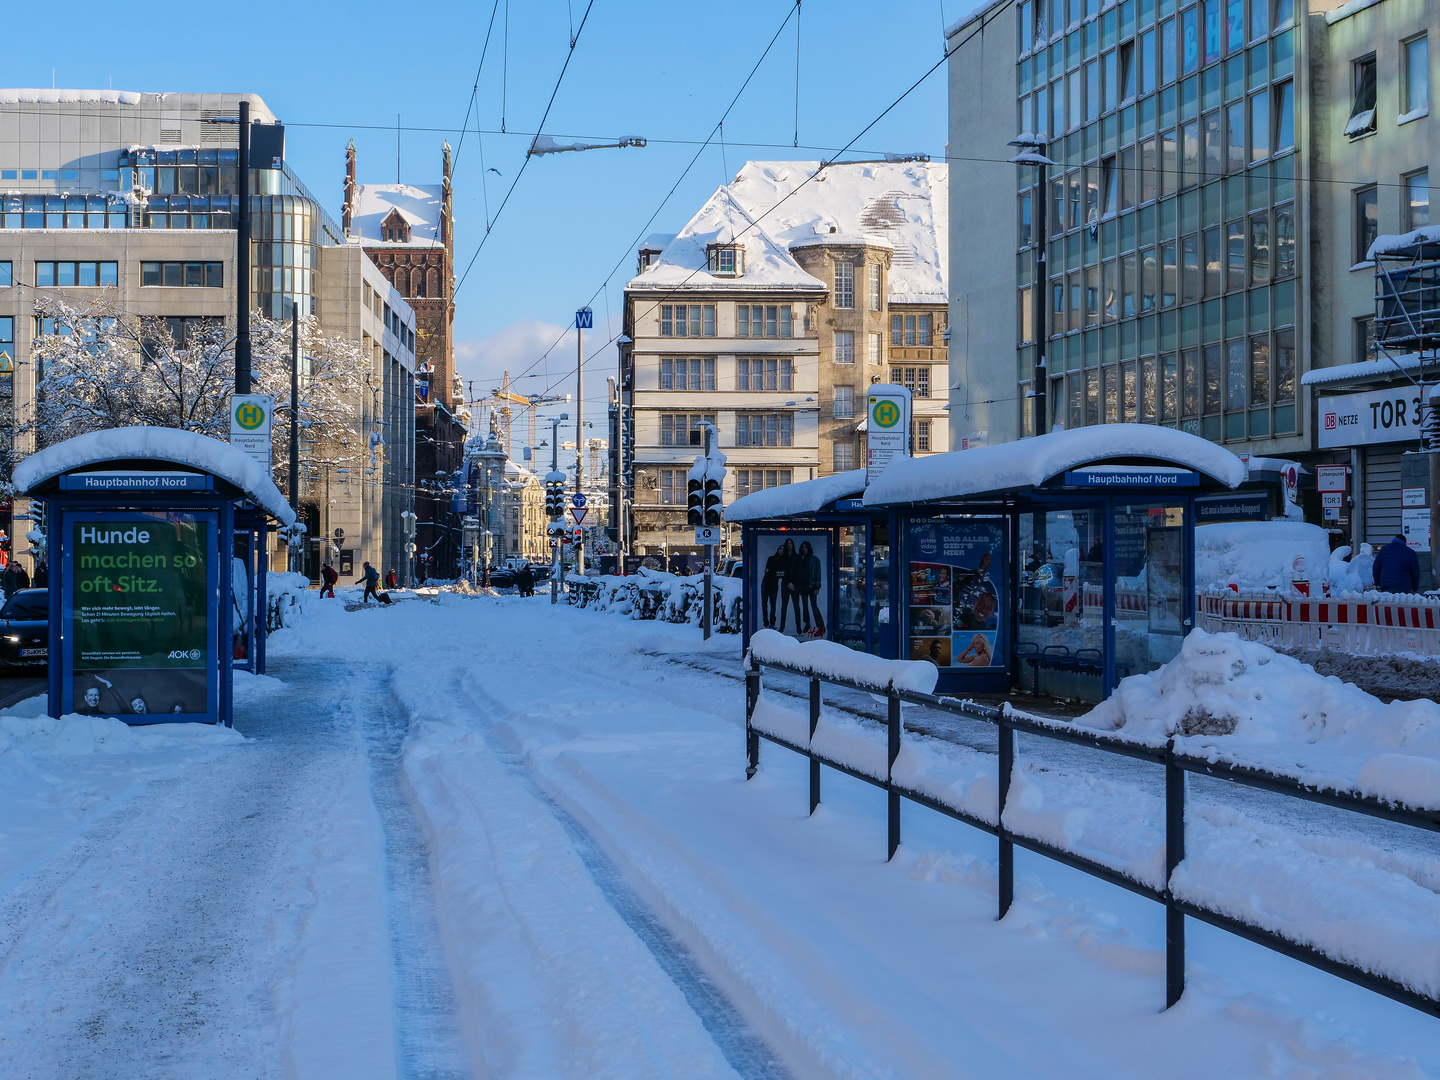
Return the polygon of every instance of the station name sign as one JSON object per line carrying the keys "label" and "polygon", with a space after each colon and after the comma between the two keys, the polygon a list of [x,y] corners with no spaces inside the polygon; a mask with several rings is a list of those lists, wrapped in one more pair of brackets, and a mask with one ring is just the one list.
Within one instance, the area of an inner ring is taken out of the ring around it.
{"label": "station name sign", "polygon": [[1131,488],[1178,488],[1198,486],[1198,474],[1192,471],[1173,469],[1150,469],[1133,467],[1129,468],[1094,468],[1066,471],[1064,485],[1075,487],[1126,489]]}
{"label": "station name sign", "polygon": [[60,490],[95,492],[155,492],[204,491],[213,489],[213,477],[203,474],[171,472],[138,473],[98,472],[67,474],[60,478]]}

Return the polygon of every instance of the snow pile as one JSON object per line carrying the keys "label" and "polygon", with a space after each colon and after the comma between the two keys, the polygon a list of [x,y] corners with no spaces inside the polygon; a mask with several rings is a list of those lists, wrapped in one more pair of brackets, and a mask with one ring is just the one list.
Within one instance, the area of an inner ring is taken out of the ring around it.
{"label": "snow pile", "polygon": [[858,652],[838,643],[820,640],[800,642],[772,629],[760,629],[751,638],[750,653],[760,663],[778,663],[824,679],[842,679],[882,692],[892,689],[929,694],[933,692],[938,678],[938,668],[926,661],[889,660]]}
{"label": "snow pile", "polygon": [[[703,575],[695,575],[686,577],[641,567],[633,576],[602,575],[568,583],[566,601],[573,606],[629,615],[633,621],[658,620],[701,626],[703,610]],[[743,580],[712,576],[712,629],[719,633],[739,633],[742,628]]]}
{"label": "snow pile", "polygon": [[1158,460],[1190,468],[1234,488],[1245,480],[1245,465],[1235,454],[1202,438],[1178,430],[1139,424],[1108,424],[1051,432],[1041,436],[963,451],[954,451],[921,458],[896,458],[866,490],[864,501],[869,506],[950,498],[1037,486],[1077,466],[1105,463],[1134,463],[1135,459]]}
{"label": "snow pile", "polygon": [[1363,542],[1360,546],[1360,554],[1348,559],[1351,550],[1348,544],[1337,548],[1330,554],[1328,574],[1332,592],[1350,592],[1359,593],[1371,588],[1374,584],[1373,566],[1375,557],[1372,545]]}
{"label": "snow pile", "polygon": [[1234,584],[1242,588],[1291,588],[1296,557],[1304,557],[1306,561],[1305,577],[1312,582],[1312,595],[1320,595],[1319,581],[1330,565],[1331,559],[1327,532],[1317,525],[1287,521],[1208,523],[1195,528],[1195,566],[1194,581],[1197,589]]}
{"label": "snow pile", "polygon": [[[267,631],[273,632],[282,628],[295,626],[312,596],[308,577],[298,573],[270,571],[266,574],[267,594]],[[316,592],[312,595],[317,598],[320,593]]]}
{"label": "snow pile", "polygon": [[36,757],[129,753],[134,751],[245,742],[244,736],[233,729],[217,725],[194,723],[164,723],[133,727],[115,718],[72,714],[59,718],[28,714],[44,709],[44,695],[21,704],[29,706],[20,716],[14,711],[0,715],[0,755],[12,750]]}
{"label": "snow pile", "polygon": [[1428,700],[1385,703],[1337,677],[1320,675],[1299,661],[1232,634],[1210,634],[1197,628],[1186,637],[1180,653],[1160,670],[1123,679],[1113,696],[1076,721],[1082,725],[1114,731],[1152,746],[1174,737],[1177,752],[1268,770],[1314,785],[1358,792],[1418,808],[1440,809],[1440,705]]}

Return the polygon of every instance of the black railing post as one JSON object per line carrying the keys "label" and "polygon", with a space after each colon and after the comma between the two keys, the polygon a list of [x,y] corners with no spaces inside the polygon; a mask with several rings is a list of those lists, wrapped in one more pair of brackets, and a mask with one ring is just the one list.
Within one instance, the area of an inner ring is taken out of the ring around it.
{"label": "black railing post", "polygon": [[998,856],[998,919],[1004,919],[1014,899],[1014,847],[1004,823],[1004,818],[1014,765],[1015,751],[1015,733],[1002,709],[997,719],[998,753],[999,762],[997,820]]}
{"label": "black railing post", "polygon": [[[809,725],[810,747],[813,756],[813,743],[820,716],[821,702],[821,684],[819,679],[812,677],[810,681],[809,698]],[[809,759],[810,783],[810,815],[814,813],[821,801],[820,774],[820,764],[812,755]]]}
{"label": "black railing post", "polygon": [[894,766],[900,752],[901,738],[901,701],[893,686],[887,691],[888,703],[888,760],[886,781],[888,808],[888,860],[893,858],[900,844],[900,795],[894,786],[893,775]]}
{"label": "black railing post", "polygon": [[1176,870],[1185,857],[1185,811],[1186,779],[1184,770],[1175,763],[1173,739],[1167,745],[1165,770],[1166,868],[1165,891],[1166,915],[1166,1009],[1177,1004],[1185,990],[1185,916],[1175,903],[1172,880]]}
{"label": "black railing post", "polygon": [[746,743],[747,765],[746,772],[747,780],[754,777],[759,765],[759,737],[752,725],[752,717],[761,692],[761,669],[757,661],[751,655],[747,660],[745,680],[746,690]]}

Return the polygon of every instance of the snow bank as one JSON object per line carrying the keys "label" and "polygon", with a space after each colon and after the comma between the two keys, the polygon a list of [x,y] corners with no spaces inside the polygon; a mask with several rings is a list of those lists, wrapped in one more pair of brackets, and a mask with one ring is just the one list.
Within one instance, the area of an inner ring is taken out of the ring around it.
{"label": "snow bank", "polygon": [[1330,562],[1329,535],[1318,525],[1289,521],[1206,523],[1195,528],[1195,587],[1200,590],[1217,585],[1236,584],[1243,588],[1290,588],[1295,557],[1305,557],[1314,595],[1319,595],[1319,580],[1326,575]]}
{"label": "snow bank", "polygon": [[859,469],[819,478],[761,490],[737,499],[726,511],[726,520],[733,522],[747,521],[813,512],[837,499],[859,495],[865,490],[866,470]]}
{"label": "snow bank", "polygon": [[[165,723],[133,727],[115,718],[71,714],[58,718],[7,713],[0,716],[0,755],[12,748],[34,757],[129,753],[136,751],[245,742],[244,736],[232,728],[200,723]],[[29,701],[44,702],[43,696]]]}
{"label": "snow bank", "polygon": [[1149,745],[1160,745],[1173,735],[1177,751],[1214,760],[1265,769],[1314,785],[1353,791],[1418,808],[1440,809],[1440,704],[1427,700],[1386,703],[1333,676],[1321,676],[1299,661],[1232,634],[1211,634],[1197,628],[1186,637],[1180,653],[1160,670],[1123,679],[1113,696],[1076,721],[1081,725],[1115,731]]}
{"label": "snow bank", "polygon": [[267,630],[271,633],[281,628],[295,626],[312,597],[319,598],[319,591],[311,592],[309,579],[304,574],[272,571],[266,574],[267,594]]}
{"label": "snow bank", "polygon": [[239,488],[284,525],[294,523],[295,514],[265,470],[253,458],[230,445],[197,433],[169,428],[133,426],[86,433],[36,452],[14,468],[13,485],[22,494],[65,472],[109,462],[141,460],[184,465],[213,474]]}
{"label": "snow bank", "polygon": [[762,663],[780,663],[824,679],[844,679],[881,692],[893,689],[929,694],[933,692],[938,678],[938,668],[926,661],[889,660],[858,652],[835,642],[823,641],[797,641],[775,630],[761,629],[752,636],[750,646],[751,654]]}
{"label": "snow bank", "polygon": [[1141,458],[1158,460],[1193,469],[1233,488],[1245,479],[1245,464],[1232,452],[1199,437],[1178,430],[1142,424],[1108,424],[1051,432],[1041,436],[964,451],[953,451],[921,458],[896,458],[868,488],[863,499],[868,506],[942,499],[1035,486],[1078,466]]}

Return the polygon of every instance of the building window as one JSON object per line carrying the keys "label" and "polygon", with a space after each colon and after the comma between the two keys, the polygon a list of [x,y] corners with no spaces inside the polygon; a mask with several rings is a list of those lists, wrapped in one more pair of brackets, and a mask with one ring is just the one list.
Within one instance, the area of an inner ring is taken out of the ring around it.
{"label": "building window", "polygon": [[1429,196],[1428,169],[1407,176],[1404,180],[1405,196],[1402,212],[1405,230],[1409,231],[1421,228],[1429,225]]}
{"label": "building window", "polygon": [[868,336],[868,359],[870,364],[879,366],[882,362],[882,335],[879,333],[870,333]]}
{"label": "building window", "polygon": [[854,262],[847,260],[843,260],[835,263],[835,308],[840,309],[854,309]]}
{"label": "building window", "polygon": [[1374,185],[1357,190],[1354,195],[1355,229],[1355,250],[1354,261],[1358,263],[1368,259],[1368,250],[1375,240],[1378,230],[1378,202],[1377,189]]}
{"label": "building window", "polygon": [[841,331],[835,333],[835,340],[834,359],[837,364],[854,364],[854,333],[847,331]]}
{"label": "building window", "polygon": [[[127,228],[129,221],[128,206],[120,196],[50,195],[25,195],[17,194],[0,194],[0,226],[6,229],[35,228],[60,229],[81,229]],[[9,174],[4,179],[16,179],[15,170],[3,170]],[[33,174],[20,179],[36,179]]]}
{"label": "building window", "polygon": [[876,261],[868,264],[868,301],[869,311],[881,311],[882,296],[881,287],[882,271],[880,266]]}
{"label": "building window", "polygon": [[663,505],[685,505],[687,498],[687,474],[685,470],[671,469],[660,469],[659,474],[659,502]]}
{"label": "building window", "polygon": [[14,319],[10,316],[0,317],[0,394],[8,395],[12,392],[14,368]]}
{"label": "building window", "polygon": [[891,346],[899,346],[903,345],[903,316],[897,315],[892,315],[891,320]]}
{"label": "building window", "polygon": [[12,263],[8,261],[0,262],[0,287],[11,287],[13,283]]}
{"label": "building window", "polygon": [[775,337],[788,338],[792,336],[792,308],[788,305],[737,305],[737,324],[736,335],[740,337]]}
{"label": "building window", "polygon": [[735,446],[740,447],[779,446],[788,447],[793,445],[793,416],[789,413],[739,412],[737,416],[737,432]]}
{"label": "building window", "polygon": [[661,305],[661,336],[696,336],[711,337],[715,336],[715,311],[714,304],[708,305]]}
{"label": "building window", "polygon": [[927,419],[913,421],[911,435],[914,452],[928,452],[931,448],[932,421]]}
{"label": "building window", "polygon": [[1428,36],[1421,36],[1403,44],[1405,65],[1401,107],[1403,120],[1413,119],[1428,113]]}
{"label": "building window", "polygon": [[793,360],[789,358],[740,358],[737,362],[737,390],[743,391],[788,390],[793,389]]}
{"label": "building window", "polygon": [[1294,217],[1293,206],[1289,205],[1276,209],[1275,218],[1275,276],[1281,278],[1293,275],[1296,267]]}
{"label": "building window", "polygon": [[927,365],[919,367],[891,367],[891,383],[902,385],[911,390],[914,395],[920,397],[930,397],[930,369]]}
{"label": "building window", "polygon": [[851,442],[836,442],[833,446],[833,471],[837,473],[849,471],[855,469],[856,446]]}
{"label": "building window", "polygon": [[1374,132],[1376,128],[1375,112],[1376,104],[1376,57],[1372,55],[1353,62],[1352,110],[1343,134],[1353,139]]}
{"label": "building window", "polygon": [[713,358],[705,359],[661,359],[660,364],[660,389],[698,391],[715,389],[715,362]]}
{"label": "building window", "polygon": [[1377,352],[1374,331],[1374,320],[1373,315],[1354,319],[1354,361],[1369,361],[1377,359]]}
{"label": "building window", "polygon": [[661,424],[661,446],[703,446],[703,431],[699,426],[702,422],[715,423],[715,414],[685,414],[662,414],[660,418]]}
{"label": "building window", "polygon": [[1274,154],[1280,154],[1294,149],[1294,81],[1287,81],[1275,86],[1274,105],[1275,114],[1274,127],[1275,136],[1272,141]]}
{"label": "building window", "polygon": [[711,245],[708,250],[708,268],[710,273],[718,275],[734,276],[739,274],[743,268],[743,259],[739,245]]}
{"label": "building window", "polygon": [[223,263],[219,262],[141,262],[141,286],[198,287],[223,288]]}
{"label": "building window", "polygon": [[113,286],[118,284],[118,264],[114,262],[66,262],[36,261],[35,266],[35,286],[40,287],[84,287]]}
{"label": "building window", "polygon": [[792,480],[792,469],[741,469],[736,471],[737,481],[737,496],[742,496],[768,488],[790,484]]}
{"label": "building window", "polygon": [[833,405],[833,419],[854,419],[854,394],[853,387],[847,386],[836,386],[834,390]]}

